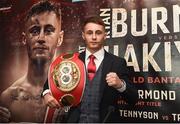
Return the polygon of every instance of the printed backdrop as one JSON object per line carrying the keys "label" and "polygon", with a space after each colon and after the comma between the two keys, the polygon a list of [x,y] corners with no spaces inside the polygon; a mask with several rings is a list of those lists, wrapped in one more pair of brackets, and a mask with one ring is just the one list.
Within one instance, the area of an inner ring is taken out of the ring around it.
{"label": "printed backdrop", "polygon": [[[138,90],[139,97],[138,101],[134,107],[130,107],[123,99],[119,98],[118,102],[119,106],[119,115],[123,122],[180,122],[180,106],[179,108],[180,100],[180,0],[101,0],[53,0],[60,3],[61,3],[63,16],[63,29],[65,33],[64,41],[62,45],[58,50],[58,53],[83,50],[84,44],[81,35],[81,24],[85,17],[92,15],[100,15],[106,25],[106,29],[108,36],[105,47],[106,50],[118,56],[125,58],[130,69],[130,78]],[[0,93],[8,87],[27,71],[27,57],[26,48],[23,44],[21,35],[22,29],[22,19],[28,7],[39,0],[2,0],[0,3],[0,49]]]}

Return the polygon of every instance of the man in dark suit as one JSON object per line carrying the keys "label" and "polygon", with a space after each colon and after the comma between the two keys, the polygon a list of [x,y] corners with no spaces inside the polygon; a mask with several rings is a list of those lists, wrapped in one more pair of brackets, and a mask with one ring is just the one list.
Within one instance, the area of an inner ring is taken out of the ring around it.
{"label": "man in dark suit", "polygon": [[[81,103],[76,107],[71,107],[71,108],[66,118],[65,122],[80,122],[84,123],[89,122],[87,123],[100,122],[120,122],[120,119],[118,109],[117,101],[120,96],[124,98],[129,104],[134,104],[137,98],[137,91],[132,85],[128,77],[128,71],[127,67],[126,62],[123,58],[118,57],[105,51],[103,47],[106,38],[105,25],[101,18],[94,16],[90,17],[84,22],[82,36],[86,44],[86,48],[84,52],[80,53],[79,57],[85,64],[87,72],[87,79],[85,89]],[[60,105],[56,99],[48,92],[48,85],[46,81],[43,94],[45,102],[48,106],[53,107],[60,107]]]}

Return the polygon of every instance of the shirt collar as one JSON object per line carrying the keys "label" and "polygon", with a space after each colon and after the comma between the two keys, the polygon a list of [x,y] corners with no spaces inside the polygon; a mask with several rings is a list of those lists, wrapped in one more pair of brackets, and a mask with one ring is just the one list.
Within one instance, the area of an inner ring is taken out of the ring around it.
{"label": "shirt collar", "polygon": [[[105,58],[104,57],[105,52],[103,46],[102,48],[93,54],[96,58],[97,60],[101,58]],[[85,53],[86,56],[85,57],[86,61],[92,53],[87,49],[85,50],[86,54]]]}

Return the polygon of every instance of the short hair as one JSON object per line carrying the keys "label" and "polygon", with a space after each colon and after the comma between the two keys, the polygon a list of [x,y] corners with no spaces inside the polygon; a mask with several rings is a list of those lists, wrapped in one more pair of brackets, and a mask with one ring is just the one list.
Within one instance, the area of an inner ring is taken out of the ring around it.
{"label": "short hair", "polygon": [[87,18],[86,18],[82,26],[82,30],[84,31],[84,27],[87,25],[85,24],[92,23],[98,24],[103,26],[105,30],[105,24],[102,19],[98,16],[91,16]]}
{"label": "short hair", "polygon": [[45,12],[49,12],[53,11],[56,15],[58,19],[61,19],[61,9],[60,4],[50,1],[46,0],[41,0],[41,1],[35,4],[31,7],[27,13],[26,18],[25,16],[25,21],[26,21],[31,17],[38,14]]}

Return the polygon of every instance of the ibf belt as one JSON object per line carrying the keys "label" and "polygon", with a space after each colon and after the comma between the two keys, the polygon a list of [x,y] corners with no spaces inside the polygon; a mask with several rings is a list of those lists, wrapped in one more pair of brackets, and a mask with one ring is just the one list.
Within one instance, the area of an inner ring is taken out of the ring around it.
{"label": "ibf belt", "polygon": [[[85,85],[85,67],[83,62],[78,58],[79,54],[80,53],[75,53],[73,54],[62,54],[60,55],[51,63],[48,74],[48,82],[51,93],[56,100],[59,101],[60,105],[61,105],[61,109],[64,109],[66,113],[71,106],[77,106],[80,102],[84,91]],[[55,121],[54,116],[57,115],[56,109],[47,107],[47,111],[46,113],[45,122],[46,122],[50,123]]]}

